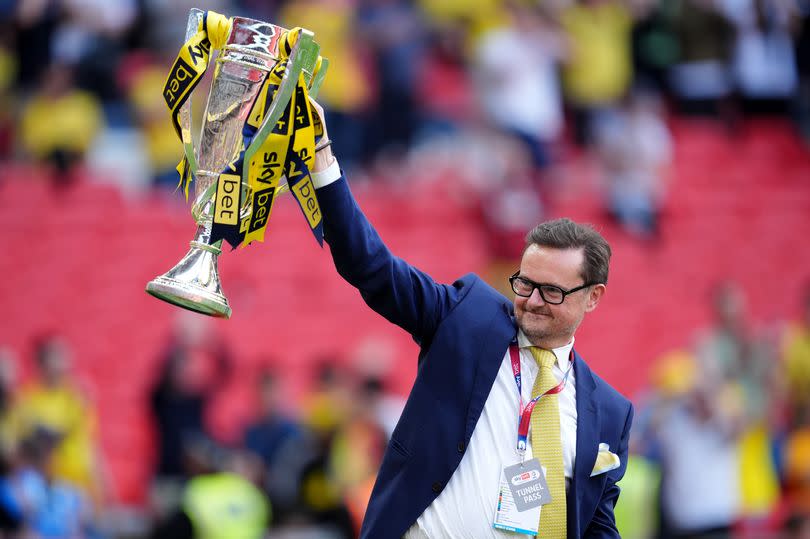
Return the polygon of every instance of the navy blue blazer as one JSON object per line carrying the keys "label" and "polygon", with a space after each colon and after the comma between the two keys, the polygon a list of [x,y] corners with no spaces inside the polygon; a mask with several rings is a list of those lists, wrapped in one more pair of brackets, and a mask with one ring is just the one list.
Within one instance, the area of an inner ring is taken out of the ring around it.
{"label": "navy blue blazer", "polygon": [[[354,200],[345,178],[317,190],[317,195],[323,214],[324,232],[339,274],[359,290],[369,307],[410,333],[420,347],[417,376],[401,417],[386,449],[362,526],[361,539],[399,539],[443,489],[461,461],[507,349],[517,330],[510,301],[471,273],[450,285],[439,284],[389,251]],[[593,373],[576,352],[574,366],[577,401],[577,439],[574,471],[567,498],[568,538],[618,537],[613,511],[619,492],[616,484],[625,472],[633,409],[631,403]],[[620,456],[621,468],[590,478],[599,443],[606,443]]]}

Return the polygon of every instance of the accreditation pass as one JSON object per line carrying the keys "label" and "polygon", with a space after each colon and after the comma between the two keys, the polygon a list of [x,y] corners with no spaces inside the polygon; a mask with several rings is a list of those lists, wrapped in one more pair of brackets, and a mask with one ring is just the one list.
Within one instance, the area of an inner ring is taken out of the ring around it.
{"label": "accreditation pass", "polygon": [[523,534],[536,535],[538,531],[541,510],[541,506],[551,501],[551,496],[546,481],[544,472],[538,459],[534,458],[502,469],[493,527],[497,529]]}

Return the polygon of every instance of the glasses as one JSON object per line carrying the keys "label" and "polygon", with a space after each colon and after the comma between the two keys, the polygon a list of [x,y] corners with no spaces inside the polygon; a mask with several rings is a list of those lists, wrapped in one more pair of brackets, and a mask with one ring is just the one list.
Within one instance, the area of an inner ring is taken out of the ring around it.
{"label": "glasses", "polygon": [[535,289],[539,290],[540,295],[544,302],[555,305],[562,304],[566,296],[598,283],[586,283],[580,286],[567,290],[554,285],[537,283],[520,276],[518,271],[509,278],[512,289],[517,296],[526,297],[530,297]]}

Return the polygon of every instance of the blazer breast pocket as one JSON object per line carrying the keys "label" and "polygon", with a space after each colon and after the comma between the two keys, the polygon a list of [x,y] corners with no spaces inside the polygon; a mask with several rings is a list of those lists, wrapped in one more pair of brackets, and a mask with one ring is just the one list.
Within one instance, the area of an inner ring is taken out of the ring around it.
{"label": "blazer breast pocket", "polygon": [[600,443],[599,446],[597,456],[590,476],[592,477],[601,476],[606,477],[608,472],[618,468],[621,466],[621,462],[617,454],[610,451],[610,446],[605,443]]}

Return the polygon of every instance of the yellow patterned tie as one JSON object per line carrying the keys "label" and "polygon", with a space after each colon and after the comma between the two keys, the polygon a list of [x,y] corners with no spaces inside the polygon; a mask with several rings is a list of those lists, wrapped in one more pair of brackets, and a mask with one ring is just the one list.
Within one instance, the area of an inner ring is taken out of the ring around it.
{"label": "yellow patterned tie", "polygon": [[[531,422],[531,436],[532,452],[546,470],[546,479],[553,500],[542,507],[540,520],[538,537],[544,539],[566,539],[566,499],[564,469],[563,463],[558,394],[541,397],[532,413]],[[532,346],[530,350],[539,367],[539,371],[532,389],[532,399],[559,384],[552,371],[556,358],[552,351]]]}

